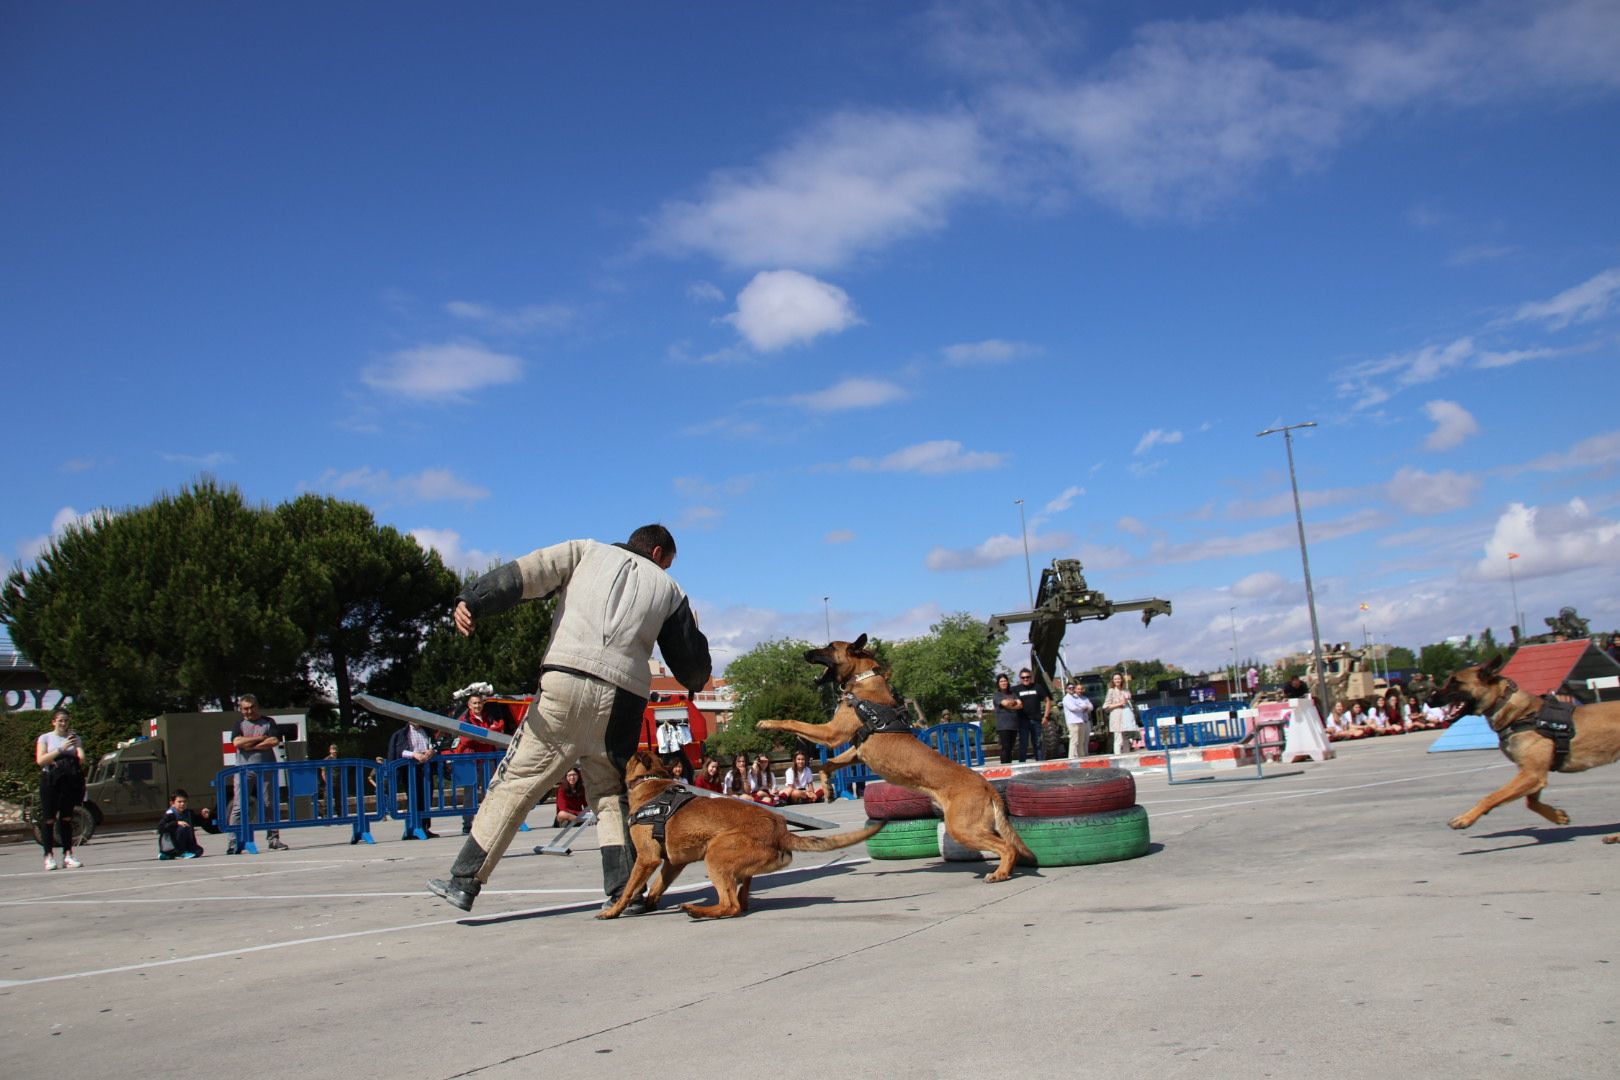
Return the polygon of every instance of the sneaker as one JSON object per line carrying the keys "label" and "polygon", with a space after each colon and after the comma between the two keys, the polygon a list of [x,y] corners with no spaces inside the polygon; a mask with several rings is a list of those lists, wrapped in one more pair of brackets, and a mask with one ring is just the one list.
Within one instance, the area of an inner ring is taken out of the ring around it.
{"label": "sneaker", "polygon": [[57,870],[58,866],[54,855],[46,855],[44,861],[44,867],[45,871],[52,871]]}
{"label": "sneaker", "polygon": [[186,859],[192,859],[197,858],[200,853],[195,851],[187,851],[181,855],[181,858]]}
{"label": "sneaker", "polygon": [[464,888],[453,879],[430,879],[427,884],[430,891],[454,906],[464,911],[470,911],[477,894],[477,888],[470,891]]}
{"label": "sneaker", "polygon": [[424,835],[426,839],[435,839],[439,838],[439,834],[436,833],[429,829],[424,828]]}
{"label": "sneaker", "polygon": [[79,868],[84,864],[70,852],[63,855],[63,863],[64,867],[69,868]]}
{"label": "sneaker", "polygon": [[284,851],[290,849],[278,836],[269,839],[268,846],[270,850],[277,850]]}
{"label": "sneaker", "polygon": [[238,853],[237,843],[234,839],[230,841],[229,840],[226,851],[226,855],[233,856]]}

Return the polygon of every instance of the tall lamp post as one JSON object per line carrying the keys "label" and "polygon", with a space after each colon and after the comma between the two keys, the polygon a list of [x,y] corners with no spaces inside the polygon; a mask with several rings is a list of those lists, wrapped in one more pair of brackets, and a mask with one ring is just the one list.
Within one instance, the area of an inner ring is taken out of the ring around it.
{"label": "tall lamp post", "polygon": [[1027,531],[1027,527],[1025,523],[1024,504],[1024,499],[1018,499],[1013,501],[1018,505],[1019,509],[1024,555],[1026,566],[1026,583],[1028,591],[1030,608],[1034,608],[1035,600],[1033,590],[1030,558]]}
{"label": "tall lamp post", "polygon": [[1517,621],[1513,638],[1516,643],[1520,636],[1525,634],[1524,622],[1517,598],[1516,581],[1512,561],[1520,557],[1515,551],[1507,554],[1509,576],[1512,593],[1514,615]]}
{"label": "tall lamp post", "polygon": [[1232,681],[1229,697],[1234,698],[1239,696],[1237,658],[1237,641],[1235,627],[1235,606],[1229,608],[1229,617],[1231,621],[1232,647]]}
{"label": "tall lamp post", "polygon": [[824,596],[824,616],[826,624],[826,639],[829,644],[832,640],[830,626],[830,608],[829,604],[830,596]]}
{"label": "tall lamp post", "polygon": [[1315,427],[1316,422],[1304,422],[1265,430],[1256,435],[1260,437],[1280,432],[1284,435],[1302,562],[1304,581],[1313,639],[1313,669],[1324,709],[1331,710],[1333,704],[1330,691],[1324,675],[1319,627],[1309,566],[1307,545],[1291,447],[1291,430]]}

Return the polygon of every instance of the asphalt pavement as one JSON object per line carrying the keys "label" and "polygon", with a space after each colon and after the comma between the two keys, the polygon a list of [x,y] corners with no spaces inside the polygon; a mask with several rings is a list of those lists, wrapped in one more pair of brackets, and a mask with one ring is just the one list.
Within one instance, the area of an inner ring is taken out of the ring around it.
{"label": "asphalt pavement", "polygon": [[[789,870],[756,880],[751,914],[735,920],[695,923],[677,910],[599,922],[600,865],[588,834],[569,857],[530,855],[554,830],[524,832],[469,916],[428,895],[422,883],[447,871],[460,836],[405,843],[387,826],[375,846],[350,846],[341,829],[287,831],[291,851],[225,858],[223,837],[205,837],[206,858],[157,863],[152,833],[99,836],[83,849],[84,868],[47,873],[33,845],[0,846],[0,1067],[9,1078],[225,1075],[443,1078],[602,1077],[650,1071],[683,1076],[1082,1077],[1608,1077],[1620,1059],[1620,849],[1598,839],[1620,829],[1620,769],[1556,777],[1545,799],[1569,811],[1574,824],[1556,828],[1512,803],[1460,834],[1443,823],[1512,775],[1496,751],[1425,754],[1434,732],[1341,745],[1338,759],[1249,782],[1228,771],[1208,782],[1167,786],[1162,771],[1137,775],[1154,840],[1147,857],[1109,865],[1020,870],[1009,883],[984,884],[987,864],[868,861],[863,848],[799,856]],[[678,901],[713,895],[697,866],[677,883]],[[812,809],[849,827],[864,820],[858,802]]]}

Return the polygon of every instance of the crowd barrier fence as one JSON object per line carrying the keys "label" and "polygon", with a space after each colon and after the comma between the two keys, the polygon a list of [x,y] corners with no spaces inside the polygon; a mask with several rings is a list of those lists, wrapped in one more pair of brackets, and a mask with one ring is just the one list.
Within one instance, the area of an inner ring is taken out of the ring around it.
{"label": "crowd barrier fence", "polygon": [[[345,758],[238,764],[219,771],[212,782],[219,811],[218,824],[239,852],[256,854],[255,832],[348,824],[352,827],[351,843],[374,843],[370,822],[385,818],[394,793],[384,768],[375,761]],[[247,793],[237,825],[230,825],[227,807],[239,789]],[[267,787],[272,798],[261,798]]]}

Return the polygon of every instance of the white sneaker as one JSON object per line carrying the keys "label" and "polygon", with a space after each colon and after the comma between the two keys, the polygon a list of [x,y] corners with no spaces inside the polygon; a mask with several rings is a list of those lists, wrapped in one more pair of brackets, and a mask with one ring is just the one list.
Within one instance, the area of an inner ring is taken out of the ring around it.
{"label": "white sneaker", "polygon": [[54,855],[46,855],[44,861],[44,869],[47,871],[53,871],[57,869],[57,864]]}
{"label": "white sneaker", "polygon": [[82,862],[71,853],[65,853],[63,860],[63,865],[67,868],[78,868],[82,866]]}

